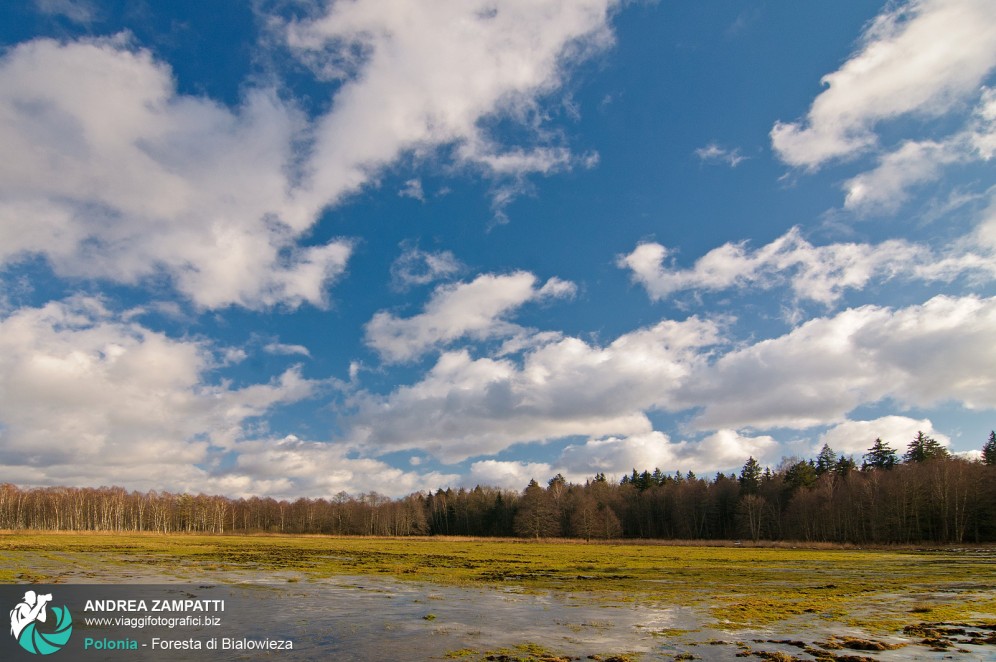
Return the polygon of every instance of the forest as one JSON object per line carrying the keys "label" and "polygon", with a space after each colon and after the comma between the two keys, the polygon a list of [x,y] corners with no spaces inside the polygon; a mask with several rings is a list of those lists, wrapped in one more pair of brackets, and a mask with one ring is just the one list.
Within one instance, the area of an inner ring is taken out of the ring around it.
{"label": "forest", "polygon": [[485,486],[416,493],[394,500],[375,493],[285,500],[131,491],[118,487],[22,487],[0,484],[0,530],[26,530],[241,534],[262,533],[391,536],[455,536],[602,539],[779,540],[864,544],[996,542],[996,431],[986,441],[980,461],[953,457],[935,440],[919,432],[902,455],[877,438],[860,463],[825,446],[815,459],[785,458],[776,469],[764,468],[751,456],[737,475],[720,473],[708,478],[691,473],[636,470],[617,481],[598,473],[583,484],[570,483],[558,474],[543,485],[533,481],[521,492]]}

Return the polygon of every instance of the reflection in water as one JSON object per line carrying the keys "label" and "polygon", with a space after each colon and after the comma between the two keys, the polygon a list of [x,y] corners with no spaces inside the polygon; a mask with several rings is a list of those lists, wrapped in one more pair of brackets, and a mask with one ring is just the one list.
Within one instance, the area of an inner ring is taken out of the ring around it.
{"label": "reflection in water", "polygon": [[[294,573],[215,572],[183,567],[168,575],[150,567],[136,571],[85,563],[86,572],[66,571],[64,560],[35,557],[30,564],[42,571],[50,569],[60,582],[98,584],[209,584],[230,596],[238,608],[226,613],[223,634],[203,628],[177,632],[177,637],[225,636],[254,639],[293,639],[294,653],[222,651],[166,656],[141,650],[129,656],[130,660],[256,660],[263,659],[356,661],[447,659],[447,653],[469,649],[477,652],[466,659],[481,660],[485,652],[530,643],[557,654],[581,660],[636,652],[641,662],[682,659],[701,659],[733,662],[762,653],[788,655],[780,659],[812,659],[813,644],[828,641],[832,636],[866,638],[867,633],[805,614],[769,629],[725,631],[704,608],[669,604],[665,586],[653,603],[618,594],[568,593],[411,583],[378,576],[338,576],[311,580]],[[822,649],[823,659],[856,659],[858,655],[880,661],[961,659],[968,660],[995,660],[994,647],[959,644],[937,652],[911,638],[877,637],[905,647],[877,652]],[[120,652],[106,659],[121,659]]]}
{"label": "reflection in water", "polygon": [[[560,655],[583,659],[637,652],[640,662],[681,659],[682,654],[694,655],[698,659],[734,662],[762,651],[790,655],[781,659],[814,659],[802,648],[838,635],[864,638],[863,632],[807,616],[771,630],[723,631],[706,612],[687,606],[667,606],[665,595],[657,604],[636,603],[620,596],[531,592],[407,583],[379,577],[337,577],[306,583],[248,583],[247,576],[228,576],[223,581],[238,583],[230,588],[255,597],[272,616],[265,629],[269,635],[294,638],[298,659],[349,661],[445,659],[448,652],[470,649],[481,653],[531,642]],[[839,650],[840,659],[857,659],[858,653],[869,659],[887,661],[959,659],[972,660],[996,660],[992,647],[967,646],[935,652],[924,646],[908,645],[898,649],[874,652]],[[890,642],[914,644],[894,636]],[[248,655],[228,659],[255,659]]]}

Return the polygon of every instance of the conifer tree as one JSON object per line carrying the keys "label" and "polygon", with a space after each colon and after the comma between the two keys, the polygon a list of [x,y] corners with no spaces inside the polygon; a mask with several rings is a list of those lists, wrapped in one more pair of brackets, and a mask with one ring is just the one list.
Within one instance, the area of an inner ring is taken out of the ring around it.
{"label": "conifer tree", "polygon": [[910,443],[904,456],[904,461],[908,463],[921,463],[933,459],[944,458],[948,456],[948,452],[939,442],[932,438],[925,435],[922,431],[918,431],[917,435]]}
{"label": "conifer tree", "polygon": [[835,452],[828,444],[824,444],[817,458],[815,466],[817,475],[823,475],[833,470],[836,466],[838,458]]}
{"label": "conifer tree", "polygon": [[757,493],[760,486],[760,481],[762,473],[762,469],[756,459],[751,456],[747,461],[744,466],[739,477],[739,481],[742,494],[752,494]]}
{"label": "conifer tree", "polygon": [[833,469],[836,474],[842,477],[846,477],[856,468],[856,464],[852,456],[840,456],[837,461]]}
{"label": "conifer tree", "polygon": [[887,444],[880,438],[876,438],[874,444],[864,456],[863,469],[875,468],[880,469],[892,469],[898,462],[897,452]]}
{"label": "conifer tree", "polygon": [[984,445],[982,451],[982,460],[985,465],[996,466],[996,431],[991,431],[988,440]]}

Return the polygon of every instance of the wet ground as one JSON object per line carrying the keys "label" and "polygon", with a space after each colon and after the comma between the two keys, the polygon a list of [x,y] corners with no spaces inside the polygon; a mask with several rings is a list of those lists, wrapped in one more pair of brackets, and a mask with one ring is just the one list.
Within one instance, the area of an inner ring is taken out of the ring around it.
{"label": "wet ground", "polygon": [[[252,573],[199,573],[193,578],[181,572],[169,577],[154,573],[60,578],[64,582],[103,582],[160,583],[195,580],[202,585],[213,582],[238,599],[239,609],[226,615],[226,631],[254,637],[290,638],[294,643],[293,654],[270,654],[273,658],[353,662],[448,659],[510,661],[615,660],[619,662],[694,659],[724,661],[750,659],[777,660],[836,660],[850,662],[924,660],[996,660],[996,625],[986,628],[939,624],[918,625],[889,637],[875,636],[814,617],[797,617],[768,628],[728,630],[697,607],[669,605],[665,594],[656,602],[635,602],[624,596],[430,585],[370,576],[343,576],[307,581],[292,573],[262,578]],[[264,654],[232,652],[213,654],[212,659],[260,659]]]}
{"label": "wet ground", "polygon": [[970,625],[911,622],[905,631],[875,635],[811,614],[801,614],[766,627],[731,628],[717,621],[705,607],[669,603],[666,586],[652,599],[605,592],[594,593],[446,585],[403,581],[378,575],[338,575],[317,579],[293,571],[269,573],[157,567],[103,567],[98,563],[79,563],[86,571],[68,569],[59,557],[33,559],[31,565],[38,571],[66,584],[191,584],[221,587],[240,607],[226,615],[226,632],[240,636],[293,639],[294,653],[219,652],[207,657],[135,655],[128,659],[181,659],[242,660],[275,659],[352,661],[460,659],[469,661],[522,662],[589,660],[624,662],[694,659],[724,661],[755,659],[783,661],[812,660],[851,662],[925,660],[996,660],[996,621]]}
{"label": "wet ground", "polygon": [[870,637],[865,633],[809,618],[798,618],[779,624],[777,628],[725,630],[697,608],[667,605],[666,599],[654,604],[632,602],[603,595],[531,593],[490,589],[429,586],[368,577],[340,577],[313,583],[281,586],[262,584],[244,589],[279,593],[279,603],[295,606],[283,610],[288,630],[297,630],[311,651],[335,660],[493,659],[603,659],[662,660],[693,659],[731,661],[746,659],[791,660],[901,661],[906,660],[996,660],[996,626],[988,628],[930,625],[888,637]]}

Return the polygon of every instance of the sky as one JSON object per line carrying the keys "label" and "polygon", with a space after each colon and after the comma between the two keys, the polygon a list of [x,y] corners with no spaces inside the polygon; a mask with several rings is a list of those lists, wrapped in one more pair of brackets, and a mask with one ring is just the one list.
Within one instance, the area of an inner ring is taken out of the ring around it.
{"label": "sky", "polygon": [[996,422],[996,4],[988,0],[802,3],[731,0],[702,3],[599,0],[175,0],[13,0],[0,13],[0,482],[297,498],[377,492],[388,496],[482,484],[518,489],[560,473],[573,481],[658,468],[668,473],[738,471],[749,455],[774,468],[786,458],[813,458],[824,444],[857,459],[880,437],[901,452],[920,430],[961,454],[978,453]]}

